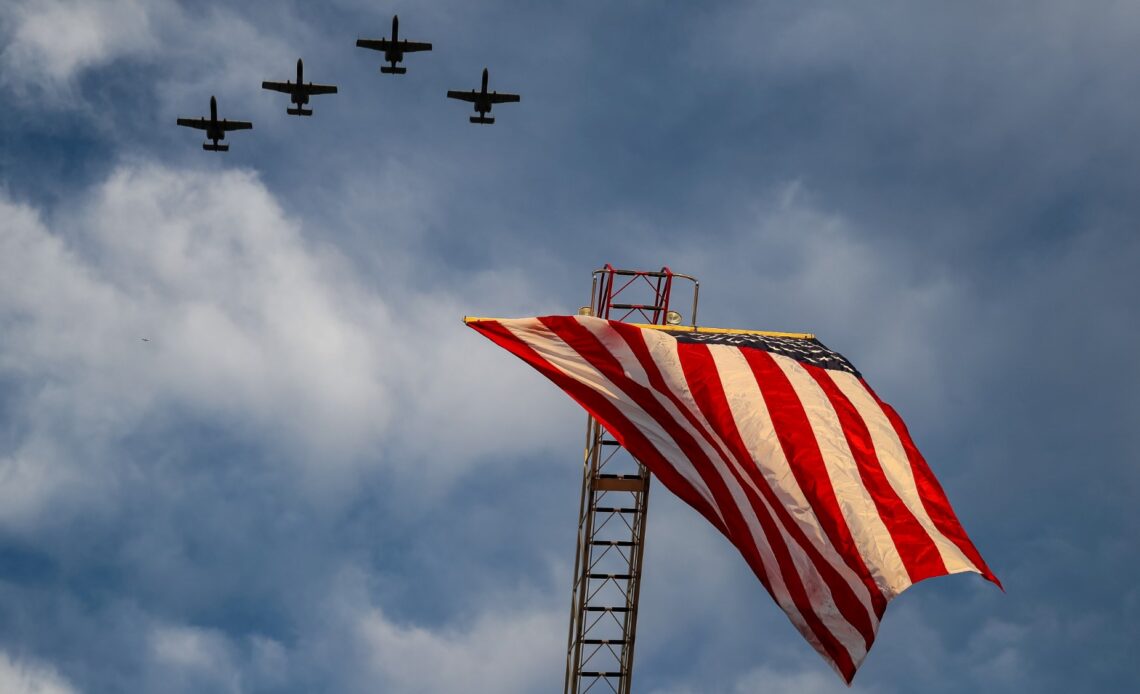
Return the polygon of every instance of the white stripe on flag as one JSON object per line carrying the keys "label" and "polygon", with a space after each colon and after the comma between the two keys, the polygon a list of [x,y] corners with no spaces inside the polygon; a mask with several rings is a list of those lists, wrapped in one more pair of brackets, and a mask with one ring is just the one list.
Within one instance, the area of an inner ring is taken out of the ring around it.
{"label": "white stripe on flag", "polygon": [[807,416],[827,472],[837,502],[847,526],[865,563],[886,597],[891,598],[911,585],[910,578],[900,554],[869,492],[864,485],[840,422],[827,396],[807,371],[795,360],[779,355],[772,355],[774,360],[788,378]]}
{"label": "white stripe on flag", "polygon": [[[867,608],[872,624],[877,625],[878,621],[874,613],[868,588],[835,549],[792,471],[779,441],[765,401],[750,367],[738,349],[730,346],[710,346],[710,352],[715,362],[728,396],[728,402],[738,428],[755,464],[783,504],[825,558],[844,578]],[[877,585],[884,589],[884,595],[890,595],[879,581],[873,568],[869,566]]]}
{"label": "white stripe on flag", "polygon": [[611,434],[632,446],[672,489],[722,530],[741,553],[803,636],[849,683],[878,627],[877,613],[915,578],[976,570],[1000,586],[974,549],[893,410],[879,401],[860,378],[842,371],[817,368],[776,353],[730,344],[681,344],[669,334],[590,317],[552,317],[488,321],[474,328],[533,365],[607,423]]}
{"label": "white stripe on flag", "polygon": [[[767,537],[755,518],[755,513],[736,476],[727,467],[738,465],[733,457],[725,458],[729,448],[703,416],[685,380],[671,376],[684,374],[677,351],[677,341],[670,336],[648,331],[641,332],[652,356],[672,393],[691,414],[713,443],[709,444],[704,435],[693,428],[668,397],[653,389],[641,364],[622,337],[606,323],[591,321],[584,323],[621,365],[628,376],[650,389],[655,399],[699,444],[732,496],[733,501],[746,523],[772,585],[774,597],[800,631],[826,656],[826,651],[817,643],[813,633],[793,602],[784,581],[793,580],[801,583],[815,613],[822,623],[847,650],[853,662],[857,664],[867,655],[864,637],[842,614],[835,602],[829,586],[798,542],[788,534],[775,511],[747,473],[739,471],[755,497],[763,506],[789,552],[796,575],[784,578]],[[877,626],[866,587],[834,551],[828,542],[826,546],[835,560],[829,562],[861,598],[872,625]],[[676,458],[669,456],[669,462],[676,465]]]}
{"label": "white stripe on flag", "polygon": [[630,399],[552,331],[540,323],[519,325],[513,321],[505,320],[500,323],[515,336],[529,345],[552,366],[567,376],[606,396],[643,433],[658,452],[669,460],[680,475],[718,516],[725,525],[725,520],[714,497],[695,468],[681,452],[679,446],[669,433],[639,407],[631,406]]}
{"label": "white stripe on flag", "polygon": [[828,374],[857,410],[867,426],[882,467],[887,479],[900,498],[934,542],[948,573],[958,573],[964,571],[980,571],[962,552],[956,545],[938,530],[923,505],[906,452],[894,429],[879,405],[854,375],[829,369]]}
{"label": "white stripe on flag", "polygon": [[[619,362],[629,377],[650,389],[655,399],[675,419],[674,426],[682,427],[696,440],[705,454],[712,462],[718,476],[732,496],[734,505],[748,528],[772,590],[773,597],[801,632],[810,634],[811,630],[794,603],[772,549],[751,505],[731,473],[727,471],[721,455],[710,447],[704,436],[693,428],[669,399],[652,388],[646,372],[623,338],[606,323],[589,322],[585,324],[603,345]],[[724,451],[724,445],[706,423],[690,395],[681,401],[695,417],[700,425]],[[688,462],[687,456],[678,448],[675,455],[666,455],[667,461],[676,467],[680,459]],[[665,364],[664,374],[680,373],[678,361],[674,372],[669,364]],[[654,345],[650,344],[650,350],[654,360],[660,364],[661,355],[654,353]],[[676,396],[676,384],[671,382],[672,389]],[[725,526],[731,533],[732,527],[727,522]],[[647,342],[651,342],[651,335],[646,335]],[[790,538],[785,538],[785,544],[790,543]],[[770,507],[767,512],[772,515]]]}

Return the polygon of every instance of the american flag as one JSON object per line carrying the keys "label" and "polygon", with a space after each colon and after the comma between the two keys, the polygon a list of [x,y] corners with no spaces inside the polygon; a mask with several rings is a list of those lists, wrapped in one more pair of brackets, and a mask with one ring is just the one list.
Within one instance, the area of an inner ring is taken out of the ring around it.
{"label": "american flag", "polygon": [[732,542],[799,632],[849,684],[871,646],[888,602],[912,584],[928,577],[974,571],[1000,586],[959,523],[945,495],[896,412],[874,393],[851,363],[813,338],[749,332],[668,330],[583,316],[549,316],[518,319],[471,319],[468,324],[545,375],[581,405],[672,492],[692,506]]}

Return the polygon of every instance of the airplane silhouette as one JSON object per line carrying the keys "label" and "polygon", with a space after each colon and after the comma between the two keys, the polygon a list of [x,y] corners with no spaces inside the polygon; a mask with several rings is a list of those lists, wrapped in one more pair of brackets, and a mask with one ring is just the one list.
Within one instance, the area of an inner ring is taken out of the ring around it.
{"label": "airplane silhouette", "polygon": [[261,88],[290,94],[292,103],[296,104],[296,108],[287,108],[287,113],[291,115],[304,116],[311,116],[313,111],[302,107],[309,102],[311,95],[330,94],[337,94],[337,87],[332,85],[322,85],[310,83],[303,83],[303,61],[298,57],[297,64],[296,83],[263,81]]}
{"label": "airplane silhouette", "polygon": [[356,40],[356,46],[384,52],[388,66],[381,66],[380,71],[385,74],[405,74],[408,70],[404,67],[397,67],[397,63],[402,62],[405,53],[432,50],[432,43],[402,41],[398,39],[398,16],[394,15],[392,21],[392,37],[390,41],[384,38],[378,40],[372,39],[360,39]]}
{"label": "airplane silhouette", "polygon": [[471,123],[488,124],[493,124],[495,120],[492,116],[487,118],[486,113],[491,111],[493,104],[498,103],[519,102],[522,98],[516,94],[492,92],[488,93],[487,89],[489,76],[488,69],[484,68],[482,75],[481,91],[477,92],[473,89],[468,92],[451,90],[447,91],[447,97],[474,103],[474,110],[478,112],[480,116],[471,116],[469,119]]}
{"label": "airplane silhouette", "polygon": [[212,140],[212,143],[202,143],[203,150],[224,152],[229,150],[229,146],[218,144],[219,140],[224,140],[226,131],[252,129],[252,123],[243,121],[217,120],[217,106],[215,97],[211,95],[210,104],[210,119],[200,118],[195,119],[177,118],[177,125],[205,130],[207,139]]}

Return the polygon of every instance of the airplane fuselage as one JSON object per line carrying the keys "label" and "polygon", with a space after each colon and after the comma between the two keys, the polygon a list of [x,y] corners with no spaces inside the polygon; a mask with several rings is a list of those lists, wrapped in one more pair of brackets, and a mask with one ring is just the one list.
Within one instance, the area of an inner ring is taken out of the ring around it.
{"label": "airplane fuselage", "polygon": [[221,128],[217,116],[217,109],[216,98],[211,95],[210,108],[210,120],[207,125],[206,134],[206,138],[212,140],[216,146],[219,140],[225,139],[225,130]]}
{"label": "airplane fuselage", "polygon": [[392,28],[391,47],[385,53],[385,60],[389,62],[394,68],[396,64],[404,59],[404,52],[398,48],[399,36],[398,38],[399,28],[398,16],[394,14],[392,22]]}
{"label": "airplane fuselage", "polygon": [[489,73],[486,67],[482,74],[481,87],[480,91],[476,96],[476,100],[473,104],[474,110],[480,113],[480,115],[484,115],[492,110],[493,105],[489,97],[487,87],[488,87]]}
{"label": "airplane fuselage", "polygon": [[[309,102],[310,98],[309,94],[303,93],[300,89],[292,93],[291,98],[292,102],[300,106]],[[303,63],[302,59],[298,58],[297,65],[297,85],[301,85],[303,82]]]}

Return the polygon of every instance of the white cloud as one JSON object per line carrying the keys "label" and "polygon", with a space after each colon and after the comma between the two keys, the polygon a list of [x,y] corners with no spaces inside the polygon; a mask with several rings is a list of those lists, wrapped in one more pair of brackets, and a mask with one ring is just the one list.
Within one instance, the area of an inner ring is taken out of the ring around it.
{"label": "white cloud", "polygon": [[59,85],[67,82],[79,71],[105,64],[118,57],[153,50],[157,44],[153,29],[155,14],[169,10],[169,3],[139,0],[17,0],[0,11],[0,17],[12,27],[8,43],[0,57],[4,82],[10,85],[43,82]]}
{"label": "white cloud", "polygon": [[183,624],[153,623],[147,635],[149,672],[150,681],[170,692],[193,691],[234,692],[263,691],[267,688],[279,688],[288,683],[291,658],[305,657],[303,654],[291,653],[277,640],[256,634],[243,638],[235,638],[221,630]]}
{"label": "white cloud", "polygon": [[291,74],[297,55],[298,35],[307,35],[309,27],[294,25],[290,13],[283,12],[273,17],[271,24],[253,23],[234,10],[210,7],[208,12],[197,12],[181,9],[166,16],[157,29],[162,41],[164,54],[158,62],[164,69],[164,76],[153,85],[161,115],[172,123],[174,114],[193,117],[207,113],[209,96],[217,95],[220,117],[253,121],[260,128],[270,115],[279,118],[282,107],[278,100],[256,96],[260,83],[266,79],[284,79]]}
{"label": "white cloud", "polygon": [[105,424],[118,414],[138,415],[158,397],[172,397],[233,418],[262,425],[288,423],[309,432],[298,437],[329,448],[358,446],[372,428],[385,425],[388,409],[375,373],[380,358],[365,331],[387,317],[384,303],[352,295],[351,282],[340,296],[331,284],[337,263],[308,254],[295,224],[284,218],[270,196],[247,174],[226,174],[217,183],[202,175],[184,177],[154,168],[118,171],[102,188],[91,205],[82,211],[82,233],[99,259],[94,264],[68,249],[40,224],[26,222],[5,233],[7,309],[21,318],[6,340],[5,365],[18,371],[51,377],[63,388],[76,389],[51,404],[72,406],[80,419]]}
{"label": "white cloud", "polygon": [[51,667],[25,660],[15,660],[7,653],[0,651],[0,690],[6,694],[76,694],[77,690]]}
{"label": "white cloud", "polygon": [[748,672],[737,681],[732,690],[736,694],[750,694],[756,692],[795,692],[799,694],[847,694],[853,692],[870,694],[881,690],[875,687],[867,688],[857,684],[849,687],[831,673],[819,671],[797,672],[786,672],[765,666]]}
{"label": "white cloud", "polygon": [[150,644],[155,660],[165,666],[178,670],[194,671],[210,675],[219,682],[227,682],[226,690],[231,691],[240,691],[227,638],[219,632],[212,630],[179,625],[156,627],[150,636]]}
{"label": "white cloud", "polygon": [[[118,169],[82,203],[47,226],[34,209],[0,199],[0,213],[8,220],[0,239],[0,374],[27,384],[18,448],[0,459],[6,494],[21,502],[4,510],[9,520],[35,512],[61,486],[107,485],[114,476],[98,462],[152,416],[179,407],[297,465],[309,480],[335,481],[363,465],[383,464],[418,477],[428,486],[447,482],[483,456],[532,449],[561,425],[571,405],[460,322],[467,301],[460,295],[395,286],[382,289],[369,285],[335,248],[307,242],[300,222],[288,218],[254,175],[244,171],[179,173],[159,166],[142,165]],[[480,282],[488,292],[511,293],[518,278]]]}
{"label": "white cloud", "polygon": [[296,621],[285,642],[261,635],[240,636],[214,628],[151,620],[146,627],[145,680],[172,692],[218,691],[233,692],[286,688],[306,691],[313,681],[339,692],[365,692],[388,691],[409,694],[463,691],[473,694],[509,694],[547,691],[555,687],[563,677],[566,617],[561,591],[553,601],[549,594],[533,595],[513,587],[474,596],[469,609],[440,621],[395,617],[370,594],[378,577],[360,567],[343,565],[311,604],[296,606]]}
{"label": "white cloud", "polygon": [[9,528],[22,525],[50,505],[51,501],[65,490],[75,490],[86,485],[81,471],[65,463],[66,456],[54,442],[37,437],[25,443],[22,448],[12,455],[0,455],[0,524]]}
{"label": "white cloud", "polygon": [[565,646],[565,612],[559,608],[533,611],[510,611],[483,613],[464,628],[427,629],[422,627],[395,623],[378,610],[373,610],[361,617],[358,627],[360,637],[370,650],[372,671],[385,683],[387,690],[410,694],[444,692],[464,692],[492,694],[550,691],[556,688],[563,675],[561,667]]}
{"label": "white cloud", "polygon": [[[0,54],[0,84],[9,88],[11,94],[41,109],[46,107],[83,110],[87,107],[75,84],[85,73],[127,58],[162,67],[164,76],[153,86],[164,117],[174,112],[189,116],[204,114],[209,95],[217,94],[223,116],[232,107],[235,96],[246,94],[266,77],[289,68],[295,56],[287,41],[303,30],[287,13],[276,16],[272,28],[255,25],[233,10],[215,7],[183,7],[172,0],[20,0],[0,7],[0,25],[9,24],[7,45]],[[121,125],[113,113],[90,109],[88,115],[110,137]],[[253,116],[270,112],[270,102],[257,100]]]}
{"label": "white cloud", "polygon": [[731,327],[813,332],[827,345],[850,358],[889,402],[893,393],[905,392],[930,410],[944,406],[946,375],[937,367],[939,338],[960,318],[968,297],[957,278],[917,271],[912,249],[872,235],[842,211],[829,209],[819,195],[799,180],[789,180],[777,189],[758,196],[732,218],[720,244],[695,243],[677,247],[675,268],[684,268],[703,280],[701,324]]}

